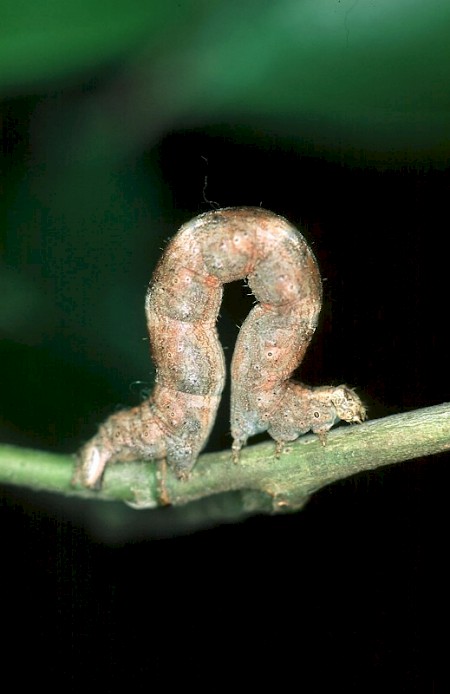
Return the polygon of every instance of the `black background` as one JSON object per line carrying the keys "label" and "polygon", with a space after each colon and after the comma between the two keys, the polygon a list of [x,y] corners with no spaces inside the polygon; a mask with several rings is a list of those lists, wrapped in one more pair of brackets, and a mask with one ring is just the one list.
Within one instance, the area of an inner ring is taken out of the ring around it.
{"label": "black background", "polygon": [[[308,691],[338,685],[354,691],[438,691],[439,681],[434,638],[447,594],[444,565],[447,532],[445,495],[448,455],[403,463],[351,478],[318,492],[301,513],[280,517],[259,517],[170,535],[171,516],[144,512],[136,529],[129,510],[129,530],[114,534],[113,513],[107,534],[96,527],[91,502],[75,502],[12,487],[3,488],[2,545],[6,637],[12,652],[25,653],[38,682],[45,676],[78,689],[88,680],[111,692],[120,680],[130,687],[262,686],[292,687]],[[4,442],[70,453],[93,433],[97,422],[117,405],[138,403],[140,392],[129,388],[132,380],[150,381],[143,312],[145,287],[164,241],[179,225],[212,205],[260,205],[283,215],[303,230],[315,253],[324,279],[324,305],[317,334],[298,375],[312,385],[345,382],[357,388],[373,418],[437,404],[449,399],[447,319],[448,276],[446,244],[449,216],[450,173],[419,163],[373,163],[361,152],[322,152],[299,140],[276,138],[267,131],[229,124],[169,132],[133,163],[144,177],[156,171],[160,186],[158,219],[147,217],[162,229],[154,239],[143,222],[136,251],[122,259],[122,276],[132,276],[133,290],[120,299],[123,311],[135,311],[129,349],[136,345],[136,372],[123,371],[116,355],[89,352],[87,336],[79,349],[74,324],[38,344],[9,333],[2,347],[3,392],[9,407],[2,424]],[[37,105],[33,99],[7,102],[5,166],[15,184],[4,193],[8,204],[24,175],[30,144],[28,123]],[[227,288],[219,327],[229,356],[238,329],[251,303],[238,283]],[[208,448],[217,450],[229,446],[226,400]],[[106,332],[107,317],[98,314],[95,331]],[[92,326],[80,324],[80,335],[87,335]]]}

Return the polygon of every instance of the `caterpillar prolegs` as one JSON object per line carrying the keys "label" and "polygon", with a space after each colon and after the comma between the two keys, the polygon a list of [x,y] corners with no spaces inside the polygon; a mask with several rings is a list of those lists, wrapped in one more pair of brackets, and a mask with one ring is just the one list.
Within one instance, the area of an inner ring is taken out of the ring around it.
{"label": "caterpillar prolegs", "polygon": [[225,379],[224,357],[215,327],[225,283],[246,278],[257,302],[242,326],[236,344],[231,367],[231,426],[233,458],[237,461],[241,449],[254,434],[267,431],[277,443],[277,448],[311,430],[322,438],[339,419],[359,423],[365,418],[365,408],[354,391],[344,385],[312,388],[289,378],[302,360],[317,324],[322,295],[320,274],[313,254],[302,235],[284,218],[260,208],[243,207],[214,210],[196,217],[181,228],[168,245],[157,267],[146,297],[145,307],[152,353],[157,369],[156,383],[150,398],[137,407],[115,413],[101,425],[97,433],[79,452],[77,478],[87,487],[98,488],[106,465],[115,461],[139,460],[165,460],[179,478],[187,477],[206,443],[215,419]]}

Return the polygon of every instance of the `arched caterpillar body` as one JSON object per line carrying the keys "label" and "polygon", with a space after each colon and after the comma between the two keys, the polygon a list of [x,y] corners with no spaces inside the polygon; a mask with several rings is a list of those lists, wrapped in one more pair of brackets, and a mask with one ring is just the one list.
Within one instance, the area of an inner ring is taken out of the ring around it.
{"label": "arched caterpillar body", "polygon": [[232,362],[231,427],[234,460],[250,436],[267,430],[279,446],[311,430],[323,438],[336,421],[361,422],[365,417],[365,410],[357,395],[348,386],[311,388],[289,378],[302,360],[317,324],[321,303],[321,280],[315,258],[302,235],[282,217],[260,208],[227,208],[207,212],[185,224],[168,245],[157,267],[146,298],[146,314],[153,357],[157,368],[156,384],[151,397],[139,406],[113,414],[101,425],[97,434],[80,451],[77,478],[88,487],[99,486],[105,466],[110,462],[138,459],[165,460],[180,479],[188,475],[208,438],[215,419],[225,379],[224,359],[216,328],[224,283],[246,278],[258,302],[244,322],[237,340]]}

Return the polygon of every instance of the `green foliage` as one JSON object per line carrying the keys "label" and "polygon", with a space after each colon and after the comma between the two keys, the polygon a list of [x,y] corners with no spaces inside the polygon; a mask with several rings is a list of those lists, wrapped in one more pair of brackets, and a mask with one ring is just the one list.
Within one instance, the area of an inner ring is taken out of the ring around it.
{"label": "green foliage", "polygon": [[[191,120],[227,120],[231,118],[276,125],[288,134],[314,138],[329,146],[339,133],[351,146],[436,148],[450,136],[450,93],[448,89],[450,74],[450,4],[439,0],[424,2],[381,0],[264,0],[241,2],[196,0],[175,2],[159,0],[78,0],[3,0],[1,7],[0,48],[0,87],[10,93],[39,89],[42,85],[82,74],[87,78],[102,66],[119,62],[141,84],[133,95],[136,117],[155,118],[158,124],[180,118]],[[98,122],[96,132],[108,130],[108,123]],[[129,138],[115,144],[117,148],[130,146]]]}
{"label": "green foliage", "polygon": [[[0,45],[0,86],[16,91],[21,85],[31,87],[39,82],[65,78],[72,74],[101,65],[135,48],[143,40],[154,41],[162,26],[167,24],[169,4],[155,0],[84,0],[1,0]],[[185,3],[178,3],[178,18],[182,17]]]}

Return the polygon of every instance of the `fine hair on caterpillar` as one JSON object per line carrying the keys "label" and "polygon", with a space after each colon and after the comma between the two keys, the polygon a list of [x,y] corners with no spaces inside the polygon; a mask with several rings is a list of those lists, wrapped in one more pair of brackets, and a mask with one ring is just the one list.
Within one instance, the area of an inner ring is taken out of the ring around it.
{"label": "fine hair on caterpillar", "polygon": [[312,388],[292,379],[291,375],[302,361],[317,324],[322,298],[321,279],[314,255],[300,232],[282,217],[261,208],[242,207],[213,210],[198,216],[183,226],[169,243],[158,264],[146,296],[145,307],[152,354],[156,367],[155,386],[149,398],[136,407],[115,413],[102,424],[97,433],[79,452],[76,479],[87,487],[98,488],[106,465],[115,461],[164,460],[180,479],[188,476],[207,441],[215,419],[225,380],[225,362],[216,327],[224,283],[246,279],[257,302],[244,322],[238,336],[231,364],[231,426],[233,459],[237,463],[240,451],[250,436],[267,431],[276,442],[278,454],[284,444],[309,431],[317,434],[324,443],[326,432],[339,420],[359,423],[365,419],[365,409],[356,393],[345,385]]}

